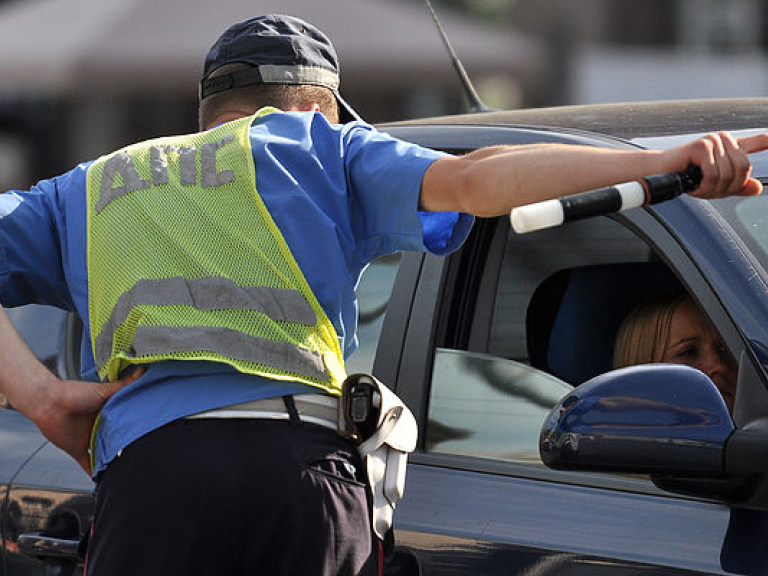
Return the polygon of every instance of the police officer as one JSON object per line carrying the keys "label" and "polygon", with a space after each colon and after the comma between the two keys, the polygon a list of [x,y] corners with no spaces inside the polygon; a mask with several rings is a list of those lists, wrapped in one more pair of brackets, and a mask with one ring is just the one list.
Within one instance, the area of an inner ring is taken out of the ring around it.
{"label": "police officer", "polygon": [[458,248],[469,232],[474,217],[506,214],[514,206],[661,172],[681,171],[691,162],[705,173],[698,196],[760,193],[760,184],[749,177],[748,153],[768,147],[768,135],[739,140],[722,133],[664,152],[624,151],[555,145],[487,148],[458,158],[392,139],[361,121],[338,93],[339,65],[329,38],[310,24],[286,15],[267,15],[234,25],[217,40],[206,57],[200,92],[201,133],[137,143],[32,188],[0,195],[1,301],[10,307],[35,300],[77,311],[86,325],[82,382],[61,383],[41,368],[0,313],[0,391],[97,480],[95,517],[89,546],[88,575],[156,574],[378,574],[381,545],[371,530],[370,498],[361,461],[353,444],[336,432],[337,399],[345,376],[344,358],[355,350],[356,311],[354,286],[365,265],[377,256],[404,249],[446,254]]}

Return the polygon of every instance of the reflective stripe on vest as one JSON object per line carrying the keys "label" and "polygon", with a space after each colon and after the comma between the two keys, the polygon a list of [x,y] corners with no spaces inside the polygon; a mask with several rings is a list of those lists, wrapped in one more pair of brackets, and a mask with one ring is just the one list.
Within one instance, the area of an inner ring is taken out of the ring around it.
{"label": "reflective stripe on vest", "polygon": [[133,346],[137,356],[165,355],[196,350],[205,350],[225,357],[252,363],[268,364],[285,372],[300,373],[324,382],[331,381],[326,373],[322,355],[314,351],[300,348],[290,344],[249,336],[237,331],[224,328],[186,327],[177,328],[165,327],[138,327],[133,342]]}
{"label": "reflective stripe on vest", "polygon": [[240,371],[277,379],[303,382],[337,394],[346,375],[337,334],[316,298],[256,189],[256,172],[250,147],[250,125],[272,108],[199,134],[158,139],[128,147],[98,160],[88,168],[88,265],[90,325],[94,357],[101,377],[113,380],[129,365],[168,360],[202,360],[227,363]]}
{"label": "reflective stripe on vest", "polygon": [[[130,290],[122,294],[113,309],[109,320],[95,339],[95,357],[98,365],[106,364],[111,356],[115,330],[126,321],[131,311],[139,306],[190,306],[198,310],[237,309],[258,311],[277,321],[293,322],[313,327],[317,320],[317,314],[298,291],[263,287],[242,287],[225,278],[205,278],[190,280],[177,277],[157,280],[141,280]],[[137,355],[149,355],[156,344],[158,354],[196,349],[204,342],[207,350],[249,362],[267,363],[285,371],[302,373],[302,359],[313,366],[314,377],[324,381],[329,380],[322,372],[322,355],[308,350],[298,350],[293,345],[281,345],[256,337],[253,343],[233,336],[234,331],[223,328],[187,327],[183,329],[187,334],[180,334],[181,329],[161,328],[137,330],[133,345]],[[162,344],[157,337],[164,332],[175,344]],[[264,351],[263,357],[258,353]]]}

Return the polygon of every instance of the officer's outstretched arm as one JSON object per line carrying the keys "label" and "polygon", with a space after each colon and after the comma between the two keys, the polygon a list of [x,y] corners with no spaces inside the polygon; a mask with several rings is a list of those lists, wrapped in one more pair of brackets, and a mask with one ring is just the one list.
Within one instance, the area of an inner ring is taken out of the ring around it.
{"label": "officer's outstretched arm", "polygon": [[423,178],[420,200],[421,209],[432,211],[458,211],[483,216],[503,216],[518,206],[630,181],[654,174],[683,171],[691,164],[701,167],[703,176],[701,185],[694,195],[704,198],[715,198],[734,195],[756,195],[762,191],[761,183],[750,177],[751,167],[748,154],[768,149],[768,133],[739,139],[718,132],[668,150],[621,150],[559,144],[546,144],[484,148],[460,157],[451,156],[435,160]]}

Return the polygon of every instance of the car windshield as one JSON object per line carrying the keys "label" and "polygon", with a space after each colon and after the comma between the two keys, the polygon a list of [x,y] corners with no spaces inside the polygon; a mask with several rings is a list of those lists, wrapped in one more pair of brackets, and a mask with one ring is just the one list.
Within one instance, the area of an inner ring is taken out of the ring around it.
{"label": "car windshield", "polygon": [[758,197],[746,198],[731,198],[712,201],[712,204],[729,223],[746,244],[765,270],[768,271],[768,194],[764,194]]}
{"label": "car windshield", "polygon": [[[710,201],[712,204],[729,223],[759,261],[764,270],[768,271],[768,191],[761,196],[746,198],[730,198]],[[636,139],[632,141],[644,147],[660,149],[668,148],[696,138],[698,134]],[[753,166],[753,175],[768,186],[768,152],[763,152],[750,156]],[[768,131],[768,129],[734,131],[735,136],[746,136]]]}

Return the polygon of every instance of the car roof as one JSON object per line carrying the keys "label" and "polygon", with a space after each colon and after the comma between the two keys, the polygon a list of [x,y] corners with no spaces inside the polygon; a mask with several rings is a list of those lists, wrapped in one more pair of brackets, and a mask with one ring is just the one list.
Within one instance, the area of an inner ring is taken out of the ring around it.
{"label": "car roof", "polygon": [[[560,131],[576,143],[582,137],[584,143],[594,143],[600,140],[630,143],[649,148],[667,148],[704,133],[723,130],[734,132],[738,136],[768,131],[768,97],[654,101],[564,106],[488,112],[435,117],[379,124],[379,128],[411,139],[424,128],[440,132],[459,130],[472,130],[475,140],[468,138],[466,133],[456,135],[442,143],[448,142],[447,147],[456,146],[457,141],[479,145],[489,145],[499,134],[492,134],[489,129],[501,130],[513,128],[524,130],[539,130],[551,133]],[[752,155],[753,175],[768,185],[768,151]],[[480,132],[488,132],[489,142],[477,138]]]}
{"label": "car roof", "polygon": [[691,134],[722,130],[730,131],[759,128],[768,128],[768,98],[730,98],[722,99],[678,100],[561,106],[453,115],[385,123],[378,125],[383,129],[396,126],[443,125],[456,125],[515,126],[557,128],[594,132],[628,140],[639,138],[679,134]]}

